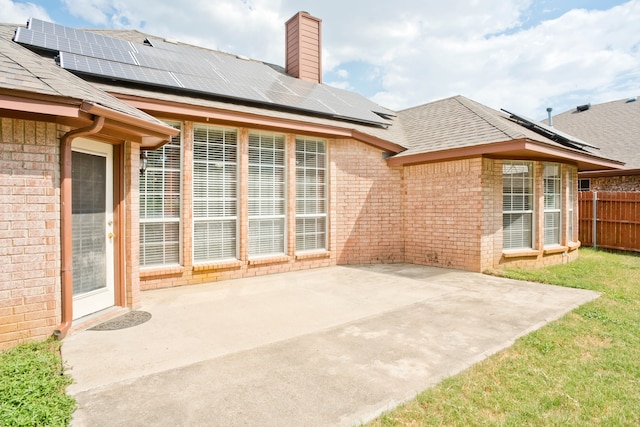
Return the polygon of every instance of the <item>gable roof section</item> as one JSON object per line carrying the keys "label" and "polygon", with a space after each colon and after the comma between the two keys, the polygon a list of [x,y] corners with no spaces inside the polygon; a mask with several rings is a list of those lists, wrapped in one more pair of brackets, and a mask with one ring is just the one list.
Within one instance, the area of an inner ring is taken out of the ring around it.
{"label": "gable roof section", "polygon": [[50,59],[42,57],[11,41],[16,25],[0,24],[0,98],[3,102],[0,111],[20,117],[30,117],[46,121],[54,121],[74,127],[84,126],[91,122],[93,114],[103,116],[107,119],[104,132],[110,132],[113,138],[138,136],[143,145],[156,146],[175,133],[174,129],[151,116],[123,102],[70,73],[60,69]]}
{"label": "gable roof section", "polygon": [[405,133],[407,150],[388,160],[391,165],[408,164],[480,155],[490,155],[504,157],[527,158],[566,159],[577,163],[580,170],[607,169],[621,167],[618,163],[583,149],[570,148],[543,136],[519,124],[506,115],[462,96],[456,96],[398,112],[398,118],[402,121]]}
{"label": "gable roof section", "polygon": [[640,169],[640,99],[634,98],[629,98],[594,105],[590,105],[588,109],[573,109],[557,115],[552,118],[553,127],[576,136],[599,147],[602,155],[625,162],[625,169]]}

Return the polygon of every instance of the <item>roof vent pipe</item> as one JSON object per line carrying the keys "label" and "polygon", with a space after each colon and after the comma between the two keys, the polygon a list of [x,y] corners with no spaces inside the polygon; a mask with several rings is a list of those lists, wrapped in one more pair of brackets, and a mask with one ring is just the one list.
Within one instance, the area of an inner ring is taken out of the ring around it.
{"label": "roof vent pipe", "polygon": [[552,109],[551,107],[547,107],[546,110],[548,114],[548,124],[549,126],[553,126],[552,119],[552,114],[551,116]]}

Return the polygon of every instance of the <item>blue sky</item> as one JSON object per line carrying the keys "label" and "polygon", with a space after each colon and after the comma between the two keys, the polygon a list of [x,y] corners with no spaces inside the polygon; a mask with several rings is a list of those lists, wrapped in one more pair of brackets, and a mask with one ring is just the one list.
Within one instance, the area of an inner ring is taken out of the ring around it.
{"label": "blue sky", "polygon": [[282,65],[284,61],[284,22],[299,10],[305,10],[323,20],[323,66],[325,83],[359,92],[386,107],[397,110],[460,94],[496,109],[502,108],[539,119],[546,118],[546,107],[553,107],[554,114],[588,103],[598,103],[640,95],[640,0],[449,0],[442,2],[399,0],[384,2],[377,0],[217,0],[191,0],[187,2],[164,0],[46,0],[34,1],[0,0],[3,22],[24,23],[31,16],[70,26],[86,28],[131,28],[159,36],[242,55]]}

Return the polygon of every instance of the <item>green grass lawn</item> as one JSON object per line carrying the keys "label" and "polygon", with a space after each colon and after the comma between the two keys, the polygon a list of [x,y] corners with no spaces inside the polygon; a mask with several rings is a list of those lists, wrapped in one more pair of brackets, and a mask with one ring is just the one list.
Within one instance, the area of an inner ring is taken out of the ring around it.
{"label": "green grass lawn", "polygon": [[63,374],[63,368],[59,349],[61,343],[51,340],[41,342],[31,343],[18,346],[0,353],[0,426],[67,426],[71,419],[71,415],[75,408],[75,400],[65,394],[65,389],[72,381],[70,377]]}
{"label": "green grass lawn", "polygon": [[542,269],[506,270],[501,274],[507,277],[597,291],[603,293],[600,298],[584,305],[556,321],[520,339],[511,347],[422,393],[417,398],[371,422],[369,426],[489,426],[640,426],[640,256],[636,254],[617,254],[582,248],[577,262]]}

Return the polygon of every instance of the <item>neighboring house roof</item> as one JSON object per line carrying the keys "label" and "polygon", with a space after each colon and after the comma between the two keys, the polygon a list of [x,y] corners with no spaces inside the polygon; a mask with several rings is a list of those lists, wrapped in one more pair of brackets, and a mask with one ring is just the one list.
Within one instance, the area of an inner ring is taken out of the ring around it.
{"label": "neighboring house roof", "polygon": [[633,97],[599,104],[587,105],[558,114],[552,118],[553,127],[576,136],[600,148],[599,155],[620,160],[625,162],[625,169],[640,169],[640,99]]}

